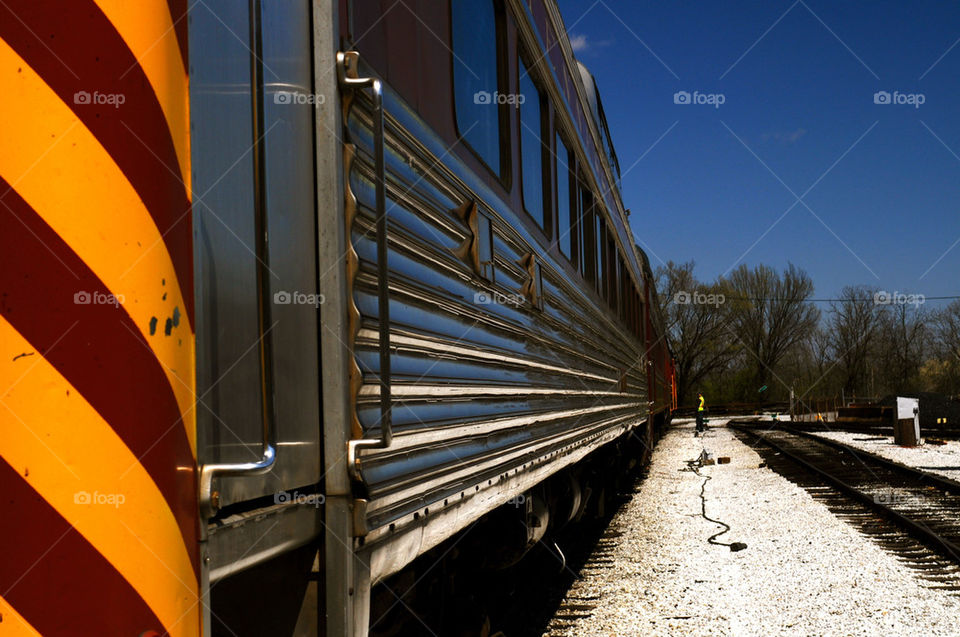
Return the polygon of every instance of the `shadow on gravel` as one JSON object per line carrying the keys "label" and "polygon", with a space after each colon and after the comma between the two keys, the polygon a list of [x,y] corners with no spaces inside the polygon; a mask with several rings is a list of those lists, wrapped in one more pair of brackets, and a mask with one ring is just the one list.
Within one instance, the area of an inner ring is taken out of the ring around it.
{"label": "shadow on gravel", "polygon": [[[560,532],[550,540],[540,543],[516,566],[499,572],[495,589],[491,590],[484,601],[488,606],[492,629],[491,636],[501,633],[505,637],[542,637],[553,619],[574,621],[589,618],[601,601],[597,596],[569,597],[564,604],[565,596],[575,581],[588,572],[609,568],[614,562],[612,554],[622,532],[608,528],[613,517],[628,503],[648,474],[644,468],[637,476],[629,493],[619,493],[609,507],[608,513],[601,518],[582,522]],[[564,568],[553,547],[553,541],[557,543],[567,559]]]}

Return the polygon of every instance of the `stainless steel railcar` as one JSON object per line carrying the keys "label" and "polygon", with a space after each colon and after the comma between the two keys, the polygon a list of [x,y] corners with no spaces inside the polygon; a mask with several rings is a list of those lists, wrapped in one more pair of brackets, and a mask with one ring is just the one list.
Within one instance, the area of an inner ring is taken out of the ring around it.
{"label": "stainless steel railcar", "polygon": [[[18,258],[2,275],[5,364],[10,411],[47,446],[10,434],[0,446],[10,477],[0,490],[37,527],[0,526],[0,539],[23,546],[24,565],[35,559],[42,577],[26,579],[10,561],[0,572],[8,597],[0,605],[31,633],[77,634],[76,625],[45,615],[36,601],[65,594],[47,583],[44,537],[64,529],[61,566],[82,550],[90,568],[58,570],[67,582],[88,581],[129,601],[116,608],[84,595],[84,620],[124,633],[365,635],[383,616],[376,584],[408,574],[421,560],[442,561],[471,527],[484,531],[463,544],[495,564],[510,564],[554,529],[602,504],[621,468],[645,462],[674,405],[672,367],[649,265],[635,241],[619,191],[619,167],[594,78],[575,58],[553,0],[233,0],[215,3],[78,1],[66,8],[51,2],[13,2],[0,34],[8,119],[20,121],[4,139],[2,235]],[[87,500],[52,481],[58,450],[86,455],[73,467]],[[72,434],[49,423],[71,395],[83,403]],[[117,515],[88,501],[109,487],[130,504]],[[76,295],[91,293],[118,299],[112,314]],[[65,211],[88,201],[106,202],[79,222]],[[82,274],[83,290],[64,283],[61,266]],[[76,139],[47,149],[43,141],[63,133]],[[22,367],[31,347],[40,353],[35,367]],[[36,47],[34,33],[50,33],[50,46]],[[76,41],[73,24],[96,36]]]}

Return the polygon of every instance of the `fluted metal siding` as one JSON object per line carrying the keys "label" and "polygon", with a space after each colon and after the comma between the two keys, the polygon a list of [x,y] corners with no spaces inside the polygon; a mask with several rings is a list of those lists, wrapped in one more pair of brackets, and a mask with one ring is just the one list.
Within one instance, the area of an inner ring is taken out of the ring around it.
{"label": "fluted metal siding", "polygon": [[[387,124],[387,209],[390,222],[389,261],[394,443],[389,449],[363,452],[360,463],[369,501],[365,520],[369,529],[380,527],[499,475],[522,468],[533,458],[565,445],[579,444],[614,429],[637,425],[647,417],[647,392],[641,345],[609,311],[597,307],[578,278],[572,280],[523,229],[515,214],[501,201],[481,196],[479,182],[451,156],[440,158],[418,142],[431,135],[399,102],[389,97]],[[373,173],[367,104],[355,104],[348,126],[359,149],[349,179],[358,201],[358,216],[350,234],[361,263],[353,292],[362,319],[354,352],[365,379],[356,406],[365,435],[376,435],[379,421],[377,289]],[[470,198],[494,221],[495,286],[479,278],[453,252],[469,231],[452,210]],[[543,309],[474,302],[477,291],[517,295],[527,276],[517,262],[532,249],[542,267]],[[627,371],[626,391],[621,391],[619,377]]]}

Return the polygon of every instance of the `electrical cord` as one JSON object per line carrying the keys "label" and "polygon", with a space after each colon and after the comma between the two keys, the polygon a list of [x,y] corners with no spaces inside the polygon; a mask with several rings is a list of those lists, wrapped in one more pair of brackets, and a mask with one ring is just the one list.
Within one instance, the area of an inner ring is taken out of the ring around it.
{"label": "electrical cord", "polygon": [[715,539],[729,532],[732,528],[726,523],[708,516],[706,511],[705,488],[708,481],[712,479],[712,476],[702,474],[699,469],[703,467],[703,460],[706,456],[706,449],[703,445],[701,454],[698,458],[686,461],[688,469],[693,472],[698,476],[704,478],[700,491],[701,507],[701,516],[708,521],[724,527],[724,529],[709,537],[707,541],[709,544],[729,547],[731,551],[735,552],[747,548],[746,544],[742,542],[723,543]]}

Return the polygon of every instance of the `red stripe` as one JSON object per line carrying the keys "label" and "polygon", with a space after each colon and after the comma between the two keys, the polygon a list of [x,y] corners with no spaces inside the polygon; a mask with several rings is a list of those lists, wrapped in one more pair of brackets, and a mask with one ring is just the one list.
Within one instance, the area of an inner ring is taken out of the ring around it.
{"label": "red stripe", "polygon": [[[72,110],[104,147],[123,172],[148,209],[166,244],[182,290],[187,317],[193,327],[192,226],[189,200],[182,182],[175,148],[160,104],[146,76],[120,35],[92,0],[7,0],[0,4],[0,35],[43,79]],[[75,103],[75,94],[80,92],[103,95],[123,95],[124,103],[118,107],[111,104]]]}
{"label": "red stripe", "polygon": [[132,586],[100,553],[33,489],[19,473],[4,460],[0,458],[0,496],[4,512],[0,519],[0,543],[4,548],[0,566],[0,593],[28,623],[45,637],[88,635],[122,635],[134,637],[150,629],[165,632],[161,622]]}
{"label": "red stripe", "polygon": [[167,3],[178,42],[181,56],[185,68],[189,68],[188,51],[188,19],[187,15],[188,11],[187,0],[167,0]]}
{"label": "red stripe", "polygon": [[148,472],[166,500],[178,522],[196,570],[197,529],[195,464],[176,400],[163,369],[127,312],[108,304],[75,304],[74,295],[79,292],[110,294],[107,287],[20,196],[0,176],[0,202],[0,254],[4,254],[4,265],[0,270],[0,314],[68,380],[116,432]]}

